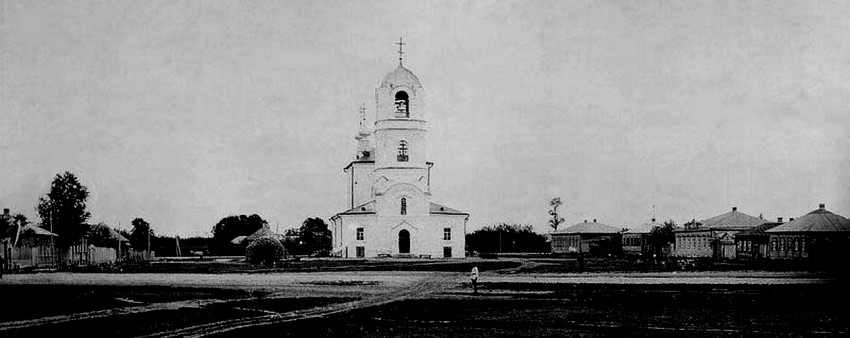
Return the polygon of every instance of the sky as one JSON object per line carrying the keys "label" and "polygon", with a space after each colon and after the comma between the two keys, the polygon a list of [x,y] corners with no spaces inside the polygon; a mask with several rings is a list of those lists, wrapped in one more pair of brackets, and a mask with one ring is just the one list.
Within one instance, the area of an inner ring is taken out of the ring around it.
{"label": "sky", "polygon": [[342,170],[355,156],[359,104],[366,103],[369,120],[374,120],[374,92],[384,75],[396,67],[398,37],[407,41],[404,64],[420,78],[429,101],[428,159],[435,163],[431,178],[433,201],[470,213],[467,231],[501,222],[532,224],[537,231],[548,232],[548,199],[560,195],[567,226],[591,218],[616,227],[631,227],[656,218],[679,222],[716,216],[736,206],[741,212],[770,219],[801,216],[823,203],[834,213],[850,217],[850,21],[850,4],[839,1],[290,1],[0,1],[0,205],[39,221],[34,208],[56,174],[70,170],[88,187],[90,220],[129,230],[132,218],[143,217],[158,235],[208,236],[213,225],[224,216],[256,213],[280,229],[296,227],[307,217],[328,218],[348,208],[346,176]]}

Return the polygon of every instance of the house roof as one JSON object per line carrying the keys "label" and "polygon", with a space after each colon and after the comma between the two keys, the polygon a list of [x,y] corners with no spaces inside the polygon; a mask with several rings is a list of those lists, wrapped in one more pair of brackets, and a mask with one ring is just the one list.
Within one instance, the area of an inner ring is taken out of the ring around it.
{"label": "house roof", "polygon": [[117,240],[121,242],[128,242],[130,241],[116,230],[111,228],[108,228],[109,233],[109,237],[114,240]]}
{"label": "house roof", "polygon": [[651,232],[654,227],[662,225],[659,223],[657,223],[655,219],[652,219],[652,221],[647,223],[642,224],[632,228],[625,232],[625,233],[634,234],[647,234]]}
{"label": "house roof", "polygon": [[821,204],[819,209],[813,211],[794,220],[766,231],[769,233],[798,232],[846,232],[850,231],[850,220],[842,216],[834,214],[826,210],[824,204]]}
{"label": "house roof", "polygon": [[53,236],[57,237],[60,236],[47,230],[37,226],[33,224],[29,224],[21,227],[20,231],[21,235],[28,234],[39,236]]}
{"label": "house roof", "polygon": [[585,221],[563,229],[553,232],[553,235],[564,234],[615,234],[620,232],[620,229],[604,224],[596,222],[596,219],[592,222]]}
{"label": "house roof", "polygon": [[261,237],[271,237],[279,239],[283,238],[280,234],[276,233],[273,231],[267,226],[263,226],[258,230],[246,238],[247,240],[252,241],[257,239]]}
{"label": "house roof", "polygon": [[767,230],[774,228],[783,224],[784,223],[772,222],[768,222],[770,223],[765,223],[752,228],[741,232],[736,234],[737,237],[756,236],[767,236]]}
{"label": "house roof", "polygon": [[751,216],[737,211],[737,207],[733,207],[731,211],[702,221],[700,228],[707,229],[741,228],[748,228],[757,226],[768,222],[767,220],[760,218]]}
{"label": "house roof", "polygon": [[430,208],[429,212],[432,214],[441,214],[462,215],[469,215],[469,214],[452,208],[435,203],[431,202],[430,204]]}

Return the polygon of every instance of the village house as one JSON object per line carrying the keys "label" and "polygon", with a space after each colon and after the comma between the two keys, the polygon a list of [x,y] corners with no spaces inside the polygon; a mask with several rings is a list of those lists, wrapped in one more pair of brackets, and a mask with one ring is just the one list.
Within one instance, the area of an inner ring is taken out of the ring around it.
{"label": "village house", "polygon": [[650,222],[642,224],[628,230],[622,234],[622,247],[623,253],[627,255],[646,256],[652,256],[654,250],[649,240],[649,236],[653,228],[660,225],[653,217]]}
{"label": "village house", "polygon": [[600,223],[595,219],[591,222],[585,220],[572,226],[556,231],[551,234],[552,238],[552,253],[558,254],[577,253],[587,254],[599,256],[603,256],[611,254],[618,254],[622,251],[620,229],[604,224]]}
{"label": "village house", "polygon": [[779,217],[776,222],[768,222],[738,233],[735,235],[736,253],[736,258],[741,259],[763,259],[768,257],[769,241],[769,236],[766,231],[783,224],[783,218]]}
{"label": "village house", "polygon": [[766,231],[770,239],[769,257],[773,259],[800,259],[804,258],[823,259],[828,259],[840,257],[846,257],[846,250],[850,242],[850,220],[842,216],[831,213],[825,209],[825,204],[820,204],[819,208],[794,220]]}
{"label": "village house", "polygon": [[737,211],[737,207],[733,207],[732,211],[712,217],[690,226],[674,231],[675,237],[675,244],[674,255],[680,257],[711,257],[719,259],[734,259],[736,255],[736,249],[734,237],[737,234],[768,222],[761,218],[748,215]]}

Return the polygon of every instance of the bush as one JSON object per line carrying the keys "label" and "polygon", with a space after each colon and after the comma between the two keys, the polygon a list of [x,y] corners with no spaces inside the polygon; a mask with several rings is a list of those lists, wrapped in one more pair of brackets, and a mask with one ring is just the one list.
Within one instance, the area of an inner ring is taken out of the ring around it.
{"label": "bush", "polygon": [[248,262],[255,264],[267,264],[277,262],[284,258],[285,254],[285,249],[279,240],[268,236],[266,237],[260,237],[247,246],[246,251],[246,258]]}

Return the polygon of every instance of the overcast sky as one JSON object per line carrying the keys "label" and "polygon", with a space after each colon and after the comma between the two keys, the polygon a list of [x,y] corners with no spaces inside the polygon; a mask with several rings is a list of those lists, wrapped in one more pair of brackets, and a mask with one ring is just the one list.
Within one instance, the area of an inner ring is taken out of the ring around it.
{"label": "overcast sky", "polygon": [[224,215],[257,213],[282,229],[299,225],[307,216],[327,218],[348,208],[347,183],[342,168],[354,157],[358,105],[367,103],[369,120],[374,120],[374,90],[384,75],[397,65],[396,42],[401,35],[406,41],[405,65],[420,77],[429,99],[429,159],[435,163],[432,173],[433,201],[471,213],[469,231],[500,221],[532,224],[545,232],[549,197],[561,196],[568,225],[588,218],[623,228],[649,221],[655,204],[657,218],[683,221],[715,216],[736,207],[750,215],[797,217],[824,203],[833,212],[850,217],[850,6],[842,1],[513,1],[436,2],[416,1],[22,1],[0,0],[0,204],[38,221],[34,207],[57,173],[70,170],[90,189],[91,221],[127,228],[134,217],[144,217],[160,235],[205,235]]}

